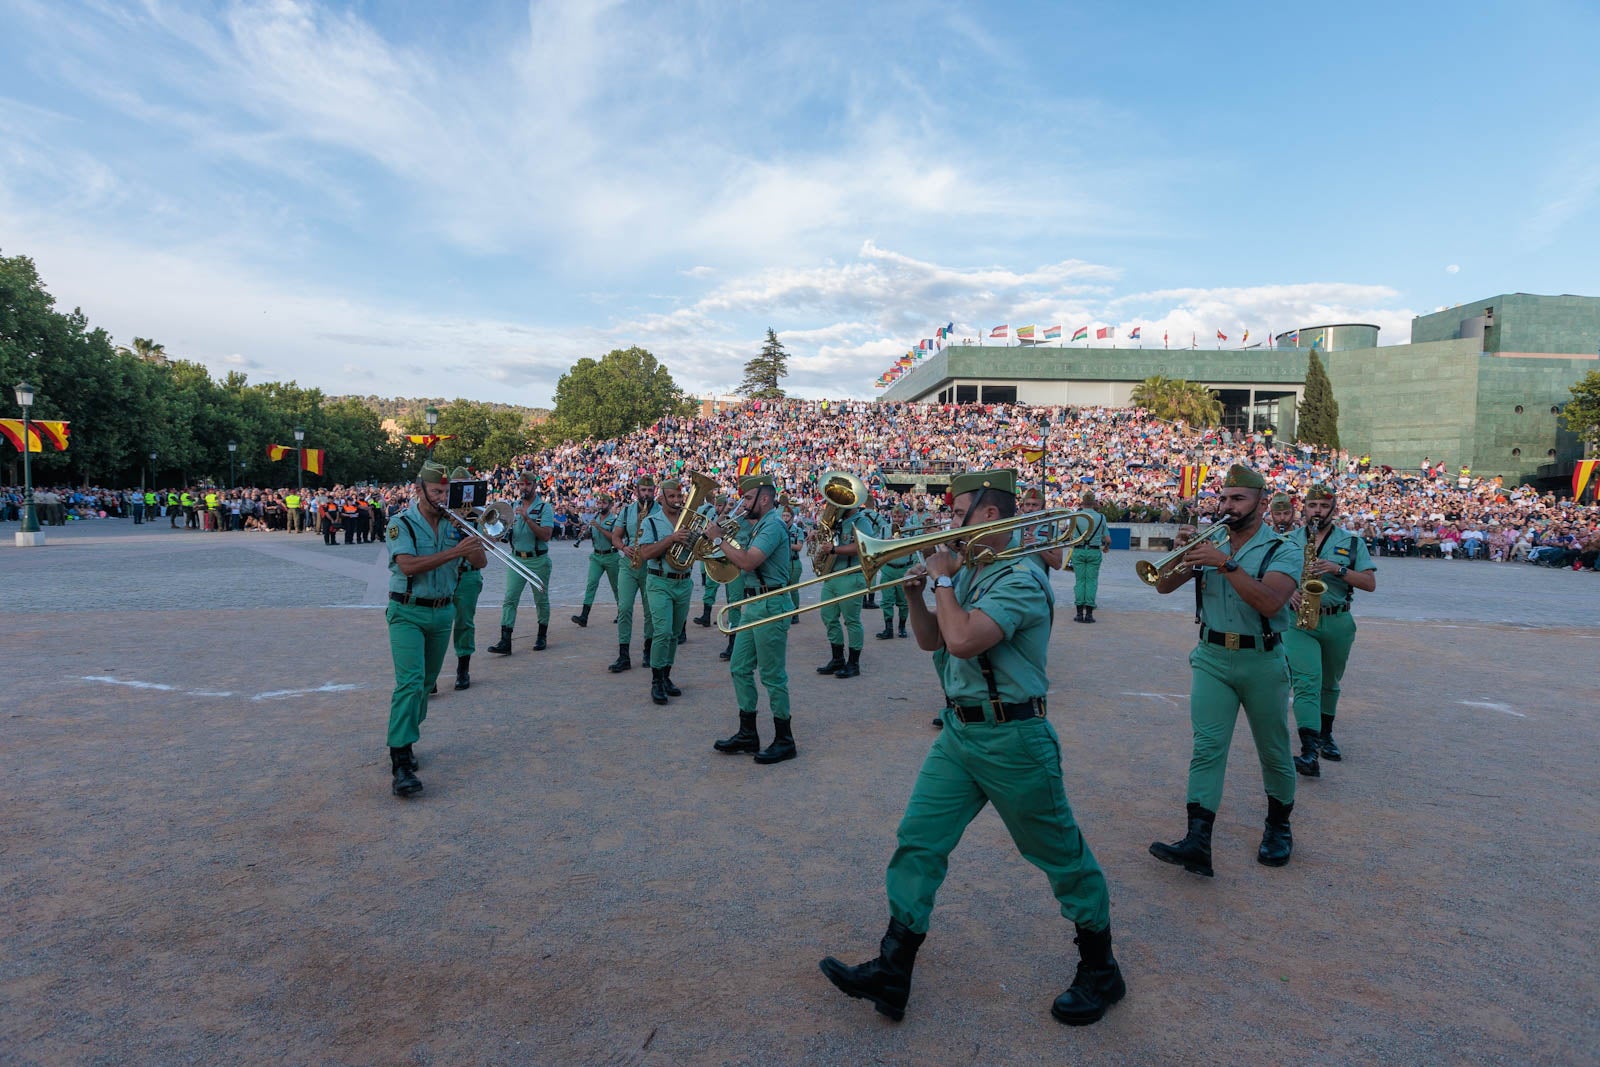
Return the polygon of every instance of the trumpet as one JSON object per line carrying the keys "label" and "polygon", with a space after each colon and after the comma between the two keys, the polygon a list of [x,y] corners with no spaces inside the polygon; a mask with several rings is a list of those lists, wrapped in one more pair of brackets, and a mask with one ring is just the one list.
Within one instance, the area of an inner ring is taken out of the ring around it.
{"label": "trumpet", "polygon": [[[964,566],[980,566],[1022,558],[1058,548],[1071,548],[1088,540],[1095,527],[1096,512],[1063,509],[994,520],[989,522],[900,538],[876,538],[854,531],[859,564],[830,575],[818,576],[724,606],[718,613],[717,626],[723,634],[732,634],[781,621],[878,590],[894,588],[913,579],[913,574],[874,586],[878,573],[890,563],[946,546],[962,555]],[[799,590],[829,579],[848,577],[858,572],[865,578],[865,588],[736,626],[727,626],[726,616],[730,610],[775,597],[788,597]],[[1052,529],[1044,539],[1032,544],[993,549],[978,542],[998,534],[1009,534],[1049,525]]]}
{"label": "trumpet", "polygon": [[1148,585],[1155,586],[1166,578],[1183,569],[1186,556],[1199,545],[1214,542],[1219,543],[1228,536],[1230,525],[1224,517],[1197,537],[1155,561],[1139,560],[1136,565],[1137,576]]}
{"label": "trumpet", "polygon": [[499,540],[505,533],[514,514],[506,504],[492,503],[486,506],[473,508],[465,516],[448,508],[440,509],[465,535],[481,541],[486,551],[518,573],[537,590],[544,590],[544,582],[510,551],[500,545]]}

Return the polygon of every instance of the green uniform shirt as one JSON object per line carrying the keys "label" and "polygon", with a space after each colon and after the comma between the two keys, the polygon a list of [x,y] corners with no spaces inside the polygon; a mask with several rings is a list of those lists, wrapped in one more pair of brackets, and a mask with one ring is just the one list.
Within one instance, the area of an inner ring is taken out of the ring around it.
{"label": "green uniform shirt", "polygon": [[432,599],[447,599],[453,596],[459,572],[458,568],[446,565],[417,575],[408,579],[400,570],[395,558],[400,555],[429,556],[445,550],[455,543],[459,535],[455,525],[441,517],[437,529],[430,524],[414,504],[390,522],[385,532],[390,554],[389,568],[390,572],[389,591]]}
{"label": "green uniform shirt", "polygon": [[[1349,530],[1335,527],[1324,541],[1318,558],[1342,565],[1351,571],[1372,571],[1376,569],[1364,540]],[[1346,581],[1333,574],[1319,576],[1327,587],[1321,603],[1326,606],[1344,606],[1353,602],[1353,589]],[[1297,582],[1303,569],[1306,540],[1305,528],[1301,527],[1283,535],[1286,547],[1300,563],[1302,571],[1296,571]]]}
{"label": "green uniform shirt", "polygon": [[[992,665],[999,695],[1003,703],[1018,703],[1048,693],[1047,652],[1052,623],[1053,595],[1041,572],[1018,558],[981,568],[963,568],[955,578],[955,594],[963,609],[981,611],[999,626],[1004,638],[985,654]],[[991,697],[978,658],[960,660],[942,648],[934,653],[934,663],[949,702],[969,706],[984,703]]]}
{"label": "green uniform shirt", "polygon": [[[1262,634],[1262,616],[1241,598],[1225,575],[1216,573],[1216,568],[1205,568],[1194,580],[1202,582],[1201,619],[1210,630],[1248,635]],[[1285,573],[1298,583],[1302,562],[1299,554],[1285,545],[1283,539],[1263,522],[1248,542],[1233,554],[1233,560],[1252,578],[1257,578],[1267,553],[1275,548],[1265,573]],[[1293,625],[1294,615],[1286,600],[1282,608],[1269,621],[1272,632],[1283,632]]]}
{"label": "green uniform shirt", "polygon": [[[866,512],[858,510],[837,523],[834,530],[833,542],[835,546],[854,546],[856,542],[854,533],[859,526],[865,536],[876,536],[874,525]],[[859,562],[859,559],[849,559],[839,556],[832,556],[826,573],[830,574],[845,570]]]}
{"label": "green uniform shirt", "polygon": [[544,553],[548,542],[537,538],[534,533],[533,525],[551,527],[554,522],[554,510],[548,500],[538,499],[528,507],[529,516],[533,521],[532,526],[522,517],[522,504],[516,505],[516,517],[513,523],[511,544],[514,551]]}
{"label": "green uniform shirt", "polygon": [[1080,547],[1088,549],[1101,549],[1108,532],[1107,523],[1103,515],[1094,510],[1092,527],[1089,538],[1083,542]]}
{"label": "green uniform shirt", "polygon": [[[668,519],[663,510],[658,507],[645,518],[641,529],[638,544],[642,547],[657,543],[670,537],[674,531],[674,522]],[[688,573],[674,570],[664,555],[646,562],[647,569],[652,572],[659,571],[667,576]]]}
{"label": "green uniform shirt", "polygon": [[759,550],[766,554],[765,560],[753,573],[757,582],[771,589],[787,585],[791,567],[790,542],[790,532],[776,512],[776,509],[768,512],[752,528],[746,522],[740,533],[741,543],[749,550]]}
{"label": "green uniform shirt", "polygon": [[604,516],[597,516],[591,523],[591,541],[594,552],[603,554],[615,551],[610,539],[598,531],[611,531],[615,529],[620,517],[615,512]]}
{"label": "green uniform shirt", "polygon": [[641,509],[640,501],[636,499],[625,506],[618,518],[622,535],[623,545],[631,547],[643,543],[635,538],[635,530],[642,532],[644,520],[660,512],[659,502],[652,502],[647,508]]}

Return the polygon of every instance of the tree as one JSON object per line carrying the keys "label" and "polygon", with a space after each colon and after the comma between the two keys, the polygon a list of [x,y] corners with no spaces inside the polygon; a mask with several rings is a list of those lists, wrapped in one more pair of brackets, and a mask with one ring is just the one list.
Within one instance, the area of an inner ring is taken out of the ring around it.
{"label": "tree", "polygon": [[747,362],[744,367],[744,379],[738,390],[740,394],[753,399],[782,399],[786,395],[778,381],[787,375],[787,353],[773,330],[769,326],[761,354]]}
{"label": "tree", "polygon": [[1179,379],[1169,379],[1158,375],[1146,379],[1134,387],[1131,397],[1132,403],[1147,410],[1156,417],[1170,421],[1182,420],[1193,426],[1204,428],[1216,425],[1221,421],[1222,406],[1217,394],[1202,384]]}
{"label": "tree", "polygon": [[598,361],[587,357],[578,361],[557,381],[553,420],[558,433],[574,438],[615,438],[650,424],[667,415],[689,415],[695,406],[680,390],[665,367],[647,350],[634,346],[624,350],[613,350]]}
{"label": "tree", "polygon": [[1590,371],[1570,388],[1571,398],[1562,408],[1562,414],[1568,429],[1577,435],[1583,441],[1592,446],[1600,446],[1600,371]]}
{"label": "tree", "polygon": [[151,339],[139,337],[134,337],[132,343],[132,347],[120,346],[116,349],[120,354],[128,355],[146,362],[164,366],[168,361],[164,351],[164,345],[156,343]]}
{"label": "tree", "polygon": [[1298,408],[1297,440],[1331,450],[1337,450],[1341,447],[1337,425],[1339,410],[1330,381],[1314,348],[1310,355],[1303,396]]}

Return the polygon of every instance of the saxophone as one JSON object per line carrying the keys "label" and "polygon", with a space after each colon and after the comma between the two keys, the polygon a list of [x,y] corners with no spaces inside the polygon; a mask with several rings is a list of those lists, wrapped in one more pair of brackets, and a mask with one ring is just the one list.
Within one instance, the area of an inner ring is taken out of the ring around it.
{"label": "saxophone", "polygon": [[1317,561],[1316,540],[1321,528],[1320,520],[1308,519],[1306,525],[1306,547],[1299,589],[1301,600],[1296,620],[1296,627],[1304,631],[1315,631],[1319,627],[1321,602],[1327,584],[1313,575],[1313,569]]}

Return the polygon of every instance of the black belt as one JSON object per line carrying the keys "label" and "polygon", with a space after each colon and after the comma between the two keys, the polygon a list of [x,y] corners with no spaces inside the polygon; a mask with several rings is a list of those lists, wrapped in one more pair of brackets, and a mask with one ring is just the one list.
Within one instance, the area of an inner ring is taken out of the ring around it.
{"label": "black belt", "polygon": [[595,555],[603,555],[612,554],[618,551],[614,548],[609,549],[595,549],[593,553]]}
{"label": "black belt", "polygon": [[1218,632],[1207,627],[1202,629],[1201,636],[1203,641],[1232,650],[1253,650],[1259,647],[1264,651],[1270,651],[1280,643],[1281,635],[1275,633],[1264,636]]}
{"label": "black belt", "polygon": [[427,608],[438,608],[448,606],[453,603],[453,598],[448,597],[440,598],[427,598],[391,591],[388,598],[401,604],[414,605]]}
{"label": "black belt", "polygon": [[1349,612],[1351,609],[1349,604],[1340,605],[1322,606],[1320,609],[1320,615],[1327,616]]}
{"label": "black belt", "polygon": [[988,721],[987,714],[992,712],[995,723],[1002,723],[1027,720],[1036,716],[1043,718],[1046,714],[1046,699],[1041,697],[1018,703],[993,703],[976,706],[952,705],[951,709],[963,724],[976,724]]}
{"label": "black belt", "polygon": [[514,550],[515,557],[520,558],[534,558],[543,556],[547,554],[549,550],[527,552]]}
{"label": "black belt", "polygon": [[692,577],[692,572],[674,573],[652,568],[647,568],[648,573],[652,575],[662,577],[671,580],[680,580]]}

